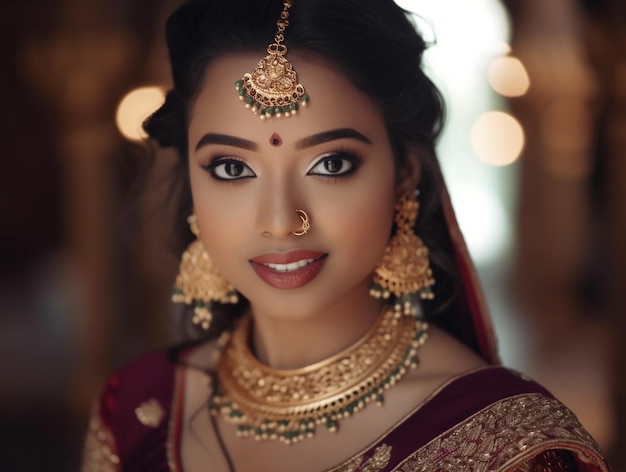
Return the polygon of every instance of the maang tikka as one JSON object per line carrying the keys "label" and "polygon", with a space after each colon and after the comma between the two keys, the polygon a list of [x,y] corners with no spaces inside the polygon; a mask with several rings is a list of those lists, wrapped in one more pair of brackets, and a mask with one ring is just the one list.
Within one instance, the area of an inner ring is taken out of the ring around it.
{"label": "maang tikka", "polygon": [[296,73],[292,65],[285,57],[288,48],[283,44],[285,30],[289,24],[289,10],[294,4],[290,1],[285,1],[283,10],[276,24],[278,29],[273,42],[267,48],[268,55],[262,59],[251,73],[246,73],[241,80],[236,81],[236,88],[239,94],[239,98],[245,102],[246,107],[251,109],[253,113],[258,114],[262,120],[273,117],[279,118],[283,116],[287,117],[296,113],[299,105],[305,108],[310,98],[306,94],[304,88],[298,81]]}
{"label": "maang tikka", "polygon": [[234,286],[227,281],[218,271],[213,264],[210,257],[199,238],[199,230],[196,217],[193,213],[187,220],[193,233],[197,238],[188,246],[181,259],[179,273],[176,278],[172,300],[194,306],[194,315],[192,319],[193,323],[199,325],[205,330],[209,329],[212,319],[211,309],[214,303],[233,304],[238,302],[238,296]]}
{"label": "maang tikka", "polygon": [[414,232],[414,226],[418,216],[419,203],[416,197],[418,192],[412,194],[408,192],[400,196],[396,204],[395,213],[396,234],[391,238],[379,263],[375,270],[370,294],[376,298],[388,299],[392,294],[395,298],[395,311],[407,315],[415,315],[416,293],[422,299],[431,299],[435,296],[430,288],[435,284],[429,262],[429,251],[421,239]]}

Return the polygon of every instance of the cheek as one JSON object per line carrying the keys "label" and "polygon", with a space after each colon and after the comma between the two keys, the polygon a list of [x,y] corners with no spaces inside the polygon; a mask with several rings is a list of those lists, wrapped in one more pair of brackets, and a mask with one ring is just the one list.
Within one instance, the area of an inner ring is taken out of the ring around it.
{"label": "cheek", "polygon": [[364,252],[373,253],[377,259],[381,254],[390,236],[393,219],[394,193],[391,191],[387,193],[372,192],[372,197],[362,201],[362,204],[355,208],[353,218],[349,218],[352,239],[357,249]]}
{"label": "cheek", "polygon": [[364,187],[358,192],[353,192],[343,196],[340,202],[336,202],[328,207],[333,209],[328,212],[330,217],[327,223],[337,239],[341,240],[343,244],[350,248],[350,257],[356,258],[366,264],[375,264],[381,256],[390,237],[393,220],[395,197],[394,178],[390,175],[391,178],[376,182],[375,186],[369,185]]}
{"label": "cheek", "polygon": [[[213,255],[211,249],[229,244],[234,238],[238,231],[237,226],[243,217],[238,214],[238,203],[236,199],[236,193],[232,192],[227,200],[224,195],[225,186],[215,185],[207,185],[208,176],[204,175],[204,171],[192,170],[190,176],[194,213],[196,214],[200,231],[200,238],[209,252]],[[228,200],[228,204],[223,203]]]}
{"label": "cheek", "polygon": [[240,281],[240,265],[234,264],[241,257],[242,247],[246,247],[247,242],[246,235],[250,231],[244,215],[229,203],[229,205],[219,204],[224,201],[214,196],[212,198],[200,199],[194,199],[195,211],[198,221],[200,232],[199,238],[202,242],[211,259],[214,266],[225,279],[231,281]]}
{"label": "cheek", "polygon": [[338,183],[336,189],[332,186],[324,192],[320,192],[318,198],[324,205],[322,214],[329,215],[325,222],[332,230],[334,237],[350,248],[351,257],[355,258],[355,253],[360,252],[359,260],[364,259],[378,261],[389,239],[393,222],[396,188],[395,167],[391,151],[387,149],[379,149],[372,153],[373,158],[363,169],[362,173],[357,172],[354,179],[348,183],[346,189]]}

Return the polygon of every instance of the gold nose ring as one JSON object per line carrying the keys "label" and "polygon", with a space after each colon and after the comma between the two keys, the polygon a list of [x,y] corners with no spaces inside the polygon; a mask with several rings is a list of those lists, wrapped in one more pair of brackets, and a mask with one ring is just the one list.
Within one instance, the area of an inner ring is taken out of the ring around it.
{"label": "gold nose ring", "polygon": [[306,235],[311,227],[308,214],[303,210],[299,209],[296,210],[296,211],[301,219],[302,223],[301,230],[292,232],[292,234],[296,235],[297,236],[301,236]]}

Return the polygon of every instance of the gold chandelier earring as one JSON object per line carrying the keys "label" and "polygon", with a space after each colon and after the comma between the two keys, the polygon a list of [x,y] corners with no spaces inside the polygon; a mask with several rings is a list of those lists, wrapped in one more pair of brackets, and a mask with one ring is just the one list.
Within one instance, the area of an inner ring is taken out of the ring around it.
{"label": "gold chandelier earring", "polygon": [[[187,248],[182,256],[179,269],[179,273],[176,278],[172,301],[194,306],[194,315],[191,322],[199,326],[208,331],[212,320],[212,314],[211,310],[215,302],[226,304],[234,304],[239,301],[237,293],[233,285],[223,278],[214,265],[210,257],[199,238],[197,238]],[[187,219],[192,233],[198,237],[199,233],[196,216],[192,214]]]}
{"label": "gold chandelier earring", "polygon": [[418,216],[419,204],[416,191],[414,194],[407,192],[398,199],[395,208],[395,215],[396,233],[390,240],[380,261],[374,272],[373,284],[369,292],[373,297],[387,299],[393,294],[394,298],[395,311],[399,314],[416,315],[415,304],[417,295],[422,299],[433,299],[434,295],[431,288],[435,283],[429,261],[429,251],[421,239],[415,234],[413,229]]}

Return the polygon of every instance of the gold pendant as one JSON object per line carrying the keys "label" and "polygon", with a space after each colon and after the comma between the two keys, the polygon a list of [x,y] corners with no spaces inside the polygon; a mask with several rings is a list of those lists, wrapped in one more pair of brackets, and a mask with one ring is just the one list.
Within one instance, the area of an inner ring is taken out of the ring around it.
{"label": "gold pendant", "polygon": [[273,117],[287,117],[296,113],[299,105],[305,107],[308,103],[309,99],[305,92],[304,88],[298,81],[296,73],[291,63],[285,57],[288,48],[283,44],[284,38],[284,31],[289,24],[288,17],[292,3],[288,1],[284,3],[284,9],[277,24],[278,30],[274,38],[274,43],[270,44],[267,49],[268,55],[262,59],[251,73],[246,73],[241,80],[236,82],[236,86],[240,99],[245,101],[246,107],[251,109],[253,113],[260,114],[261,119]]}

